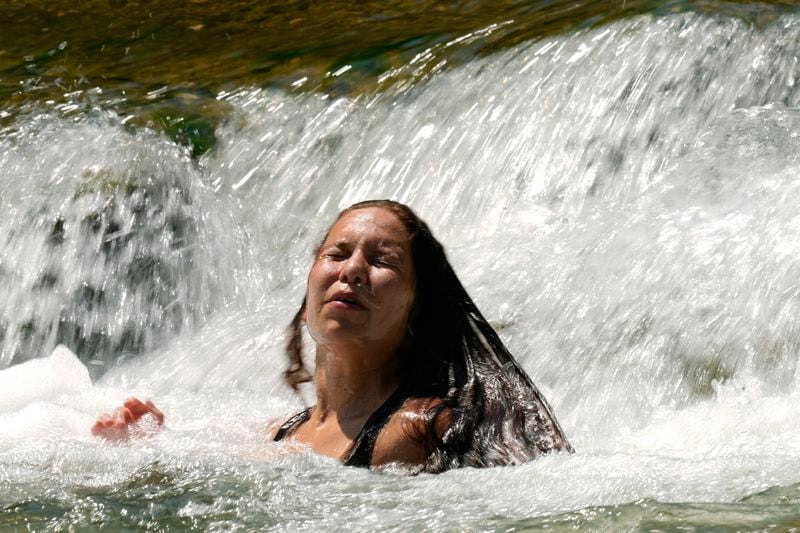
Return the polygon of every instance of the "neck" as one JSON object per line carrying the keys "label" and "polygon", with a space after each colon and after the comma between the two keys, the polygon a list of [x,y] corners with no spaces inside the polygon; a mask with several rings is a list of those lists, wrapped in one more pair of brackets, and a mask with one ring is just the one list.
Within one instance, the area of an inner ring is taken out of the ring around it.
{"label": "neck", "polygon": [[317,398],[316,415],[322,420],[332,415],[341,421],[362,419],[367,417],[379,407],[399,386],[402,378],[399,358],[393,355],[388,358],[383,354],[369,352],[363,349],[334,351],[318,346],[315,381]]}

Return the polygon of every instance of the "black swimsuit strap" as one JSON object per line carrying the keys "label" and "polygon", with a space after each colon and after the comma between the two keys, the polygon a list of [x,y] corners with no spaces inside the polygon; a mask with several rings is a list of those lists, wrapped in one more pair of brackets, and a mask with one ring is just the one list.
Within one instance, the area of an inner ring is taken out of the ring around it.
{"label": "black swimsuit strap", "polygon": [[299,426],[306,421],[307,421],[310,415],[311,408],[307,408],[291,417],[283,424],[279,428],[274,437],[273,441],[277,442],[290,435]]}
{"label": "black swimsuit strap", "polygon": [[[408,397],[405,387],[401,386],[375,411],[370,415],[345,456],[342,464],[349,466],[370,467],[374,445],[381,430],[385,425],[392,414],[396,412]],[[308,408],[290,417],[278,430],[273,440],[277,442],[291,435],[298,427],[309,419],[312,408]]]}
{"label": "black swimsuit strap", "polygon": [[400,386],[367,420],[362,429],[354,441],[349,451],[343,460],[344,465],[369,468],[375,443],[380,432],[390,418],[401,406],[408,397],[404,387]]}

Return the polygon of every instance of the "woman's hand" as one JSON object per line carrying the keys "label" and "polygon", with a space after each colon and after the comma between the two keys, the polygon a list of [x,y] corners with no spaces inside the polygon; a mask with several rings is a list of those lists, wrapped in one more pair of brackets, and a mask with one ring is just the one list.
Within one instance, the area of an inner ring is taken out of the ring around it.
{"label": "woman's hand", "polygon": [[123,405],[112,412],[100,416],[91,428],[92,434],[111,440],[126,440],[131,437],[148,436],[158,429],[164,423],[164,415],[154,404],[151,400],[143,402],[136,398],[132,397],[124,401]]}

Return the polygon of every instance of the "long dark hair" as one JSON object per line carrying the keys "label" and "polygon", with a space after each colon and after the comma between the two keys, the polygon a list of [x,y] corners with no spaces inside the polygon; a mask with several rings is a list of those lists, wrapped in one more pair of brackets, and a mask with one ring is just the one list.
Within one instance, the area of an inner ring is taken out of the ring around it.
{"label": "long dark hair", "polygon": [[[447,259],[444,249],[425,223],[408,206],[389,200],[373,200],[354,204],[340,213],[337,220],[348,212],[366,208],[380,208],[388,210],[400,220],[409,234],[416,282],[415,302],[410,315],[403,353],[407,360],[404,386],[410,396],[441,398],[441,402],[427,413],[427,438],[431,440],[431,454],[423,467],[425,471],[436,472],[457,466],[489,466],[515,464],[528,461],[551,451],[572,449],[545,399],[513,357],[467,293]],[[302,355],[302,318],[306,304],[305,299],[290,325],[287,347],[289,366],[285,373],[285,380],[296,391],[299,384],[312,379],[305,366]],[[438,416],[448,409],[448,428],[438,438],[434,426]]]}

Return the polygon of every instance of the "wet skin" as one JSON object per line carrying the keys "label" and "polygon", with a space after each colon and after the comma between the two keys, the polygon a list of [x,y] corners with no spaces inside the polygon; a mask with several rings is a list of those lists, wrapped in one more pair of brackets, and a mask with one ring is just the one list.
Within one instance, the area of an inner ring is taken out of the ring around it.
{"label": "wet skin", "polygon": [[[317,403],[306,422],[293,435],[293,439],[306,444],[316,453],[342,459],[368,418],[399,386],[402,362],[399,350],[407,330],[407,321],[414,303],[415,283],[410,238],[402,223],[390,211],[380,208],[365,208],[346,213],[332,226],[316,257],[308,277],[307,302],[305,317],[309,332],[316,343],[317,366],[316,371]],[[431,402],[418,400],[407,403],[392,416],[378,438],[373,454],[373,464],[392,462],[420,463],[424,460],[424,451],[418,443],[407,438],[410,425],[418,425],[421,421],[418,410]]]}
{"label": "wet skin", "polygon": [[365,366],[380,364],[383,359],[393,357],[405,335],[407,320],[413,304],[415,284],[409,237],[403,225],[390,211],[378,208],[367,208],[346,213],[331,228],[317,255],[308,277],[307,308],[305,316],[309,332],[317,344],[317,348],[349,352],[357,348],[377,355],[378,360],[362,361]]}

